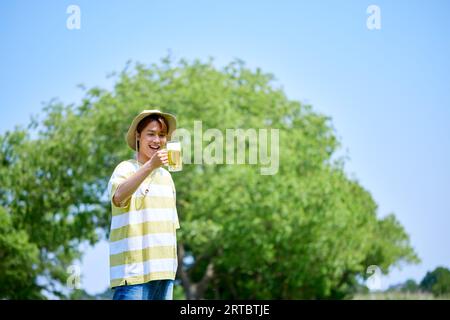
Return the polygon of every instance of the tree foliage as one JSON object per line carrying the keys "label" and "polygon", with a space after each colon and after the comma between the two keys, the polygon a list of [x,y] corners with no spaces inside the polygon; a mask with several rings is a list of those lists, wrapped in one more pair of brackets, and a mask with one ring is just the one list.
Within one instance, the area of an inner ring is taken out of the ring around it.
{"label": "tree foliage", "polygon": [[[202,121],[203,131],[213,127],[224,132],[228,128],[280,129],[280,156],[278,173],[274,175],[260,175],[260,165],[185,164],[182,172],[173,174],[177,190],[177,203],[181,225],[178,236],[180,258],[191,254],[194,259],[193,265],[178,268],[188,298],[279,299],[341,298],[352,292],[357,276],[364,276],[368,265],[378,265],[386,273],[392,265],[402,262],[418,262],[417,257],[410,245],[408,235],[392,213],[384,218],[378,217],[377,206],[370,193],[344,172],[344,158],[332,159],[340,145],[329,118],[315,112],[311,106],[288,99],[271,74],[249,69],[241,60],[235,60],[219,70],[211,61],[175,61],[168,56],[159,63],[146,66],[138,63],[130,70],[130,64],[116,76],[112,90],[95,87],[88,90],[79,105],[64,105],[56,100],[49,101],[41,120],[33,119],[26,130],[20,128],[0,136],[0,199],[2,226],[8,236],[0,236],[0,256],[7,256],[0,264],[0,283],[4,280],[7,271],[20,281],[0,287],[0,296],[30,298],[42,293],[37,276],[46,278],[48,282],[66,284],[68,266],[80,257],[79,246],[83,241],[95,242],[109,234],[110,205],[105,193],[108,179],[117,163],[134,156],[123,138],[134,115],[144,109],[158,108],[178,115],[178,127],[193,131],[194,120]],[[19,287],[26,282],[34,285],[17,291],[14,283]],[[62,295],[62,291],[46,286],[47,290]],[[212,141],[202,141],[203,149]]]}
{"label": "tree foliage", "polygon": [[420,288],[425,291],[433,293],[434,296],[442,296],[450,294],[450,269],[443,267],[437,267],[434,271],[428,272],[422,280],[420,284]]}

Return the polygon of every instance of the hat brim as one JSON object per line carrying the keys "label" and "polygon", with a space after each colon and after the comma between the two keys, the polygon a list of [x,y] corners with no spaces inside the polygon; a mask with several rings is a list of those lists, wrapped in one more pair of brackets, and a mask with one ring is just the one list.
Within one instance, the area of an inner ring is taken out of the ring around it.
{"label": "hat brim", "polygon": [[168,124],[168,133],[169,139],[172,134],[176,129],[176,117],[169,113],[165,113],[158,110],[144,110],[137,116],[133,120],[129,128],[127,133],[126,138],[127,143],[130,148],[136,151],[136,130],[139,122],[148,116],[152,114],[158,114],[164,117]]}

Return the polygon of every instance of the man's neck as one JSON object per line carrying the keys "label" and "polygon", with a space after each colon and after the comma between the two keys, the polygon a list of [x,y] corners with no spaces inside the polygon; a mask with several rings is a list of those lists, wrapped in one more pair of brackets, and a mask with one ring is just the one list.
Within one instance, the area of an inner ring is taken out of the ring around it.
{"label": "man's neck", "polygon": [[140,153],[138,153],[138,157],[137,159],[138,161],[141,165],[145,163],[150,159],[144,155]]}

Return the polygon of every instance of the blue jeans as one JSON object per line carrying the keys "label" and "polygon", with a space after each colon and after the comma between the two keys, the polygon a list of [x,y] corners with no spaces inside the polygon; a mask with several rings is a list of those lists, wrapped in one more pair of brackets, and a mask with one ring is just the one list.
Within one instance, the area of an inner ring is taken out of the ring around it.
{"label": "blue jeans", "polygon": [[133,285],[127,285],[115,287],[114,290],[113,300],[173,300],[173,290],[174,280],[154,280],[146,283]]}

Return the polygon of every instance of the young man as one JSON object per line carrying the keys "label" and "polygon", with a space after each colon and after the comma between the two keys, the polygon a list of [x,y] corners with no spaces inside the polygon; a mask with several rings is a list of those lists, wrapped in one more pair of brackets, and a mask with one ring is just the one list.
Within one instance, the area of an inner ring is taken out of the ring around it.
{"label": "young man", "polygon": [[136,160],[132,159],[121,162],[115,169],[109,182],[108,187],[112,209],[112,215],[110,239],[110,285],[114,290],[113,300],[170,300],[173,296],[173,284],[177,268],[176,231],[179,227],[178,217],[176,207],[176,190],[169,171],[161,167],[168,164],[167,150],[163,149],[176,127],[176,119],[173,115],[156,110],[144,110],[134,119],[129,128],[126,139],[129,146],[136,151]]}

